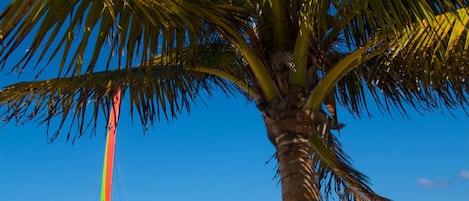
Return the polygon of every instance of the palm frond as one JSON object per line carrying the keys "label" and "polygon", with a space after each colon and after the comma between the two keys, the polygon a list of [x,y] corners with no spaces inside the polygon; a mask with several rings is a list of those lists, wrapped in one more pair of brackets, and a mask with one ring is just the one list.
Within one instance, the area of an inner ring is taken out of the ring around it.
{"label": "palm frond", "polygon": [[368,178],[364,175],[356,170],[351,165],[350,159],[344,151],[337,138],[332,133],[328,132],[321,139],[318,134],[313,135],[313,139],[312,148],[316,151],[313,155],[313,159],[318,177],[320,180],[325,199],[327,201],[334,191],[341,200],[348,201],[354,200],[357,201],[385,201],[390,200],[373,192],[368,184]]}
{"label": "palm frond", "polygon": [[[459,8],[464,7],[469,2],[465,1],[442,0],[430,1],[425,0],[407,1],[392,0],[390,1],[370,1],[364,2],[360,0],[354,0],[345,2],[336,0],[338,1],[333,1],[334,8],[337,12],[336,18],[339,22],[344,21],[346,25],[344,29],[344,38],[348,47],[352,49],[365,45],[371,39],[382,33],[391,34],[398,34],[410,24],[417,22],[428,21],[434,20],[436,16],[449,12],[454,12]],[[437,29],[437,26],[431,28]]]}
{"label": "palm frond", "polygon": [[380,56],[366,62],[360,73],[368,86],[379,106],[386,111],[390,111],[390,108],[397,108],[405,113],[404,102],[421,112],[428,111],[440,111],[444,108],[453,109],[457,107],[465,109],[469,108],[469,83],[467,79],[469,75],[469,56],[467,52],[469,41],[469,31],[468,27],[469,15],[469,9],[462,8],[454,12],[449,12],[437,16],[431,21],[424,20],[410,25],[397,37],[393,39],[385,53]]}
{"label": "palm frond", "polygon": [[[444,9],[438,9],[433,7],[426,13],[413,14],[410,18],[403,18],[401,22],[392,17],[388,20],[398,24],[381,27],[387,19],[380,23],[365,25],[376,21],[377,16],[364,16],[360,19],[351,20],[352,25],[344,30],[349,31],[350,36],[345,35],[345,43],[354,51],[343,56],[329,68],[316,87],[310,92],[306,107],[318,111],[324,99],[329,92],[335,92],[339,101],[355,114],[361,114],[362,109],[367,109],[366,85],[380,107],[386,111],[396,107],[405,114],[406,103],[420,111],[441,110],[441,106],[452,108],[459,107],[468,108],[468,102],[467,59],[464,48],[465,42],[460,43],[456,42],[467,35],[467,10],[449,6]],[[372,192],[366,182],[366,177],[351,167],[348,159],[337,143],[332,146],[326,142],[322,144],[318,134],[313,139],[314,156],[317,164],[317,170],[322,173],[323,183],[326,196],[331,194],[333,188],[343,200],[387,200]],[[362,28],[373,27],[377,30],[358,30]],[[330,134],[329,142],[337,140]],[[358,29],[348,29],[354,26]],[[369,4],[383,2],[376,1]],[[429,9],[425,7],[416,9]],[[453,52],[459,53],[453,56]]]}
{"label": "palm frond", "polygon": [[[30,0],[12,2],[0,15],[0,25],[2,32],[2,45],[0,49],[0,63],[3,64],[0,69],[4,69],[7,60],[28,37],[34,36],[25,54],[10,70],[22,72],[36,55],[37,58],[36,64],[31,66],[37,65],[43,60],[49,62],[56,57],[60,57],[61,62],[58,72],[67,75],[80,75],[93,72],[99,58],[104,56],[101,51],[103,47],[108,46],[111,50],[107,56],[108,60],[106,67],[109,68],[110,62],[114,55],[118,56],[119,63],[118,67],[123,66],[130,68],[135,61],[145,61],[161,53],[181,51],[184,47],[197,45],[191,42],[211,19],[218,19],[214,27],[218,27],[222,30],[229,26],[223,23],[236,23],[237,17],[242,10],[238,7],[232,6],[228,3],[205,1],[179,1],[157,0],[121,1],[95,1],[91,0],[59,2],[43,0],[38,1]],[[177,60],[178,56],[171,59]]]}
{"label": "palm frond", "polygon": [[[29,37],[34,36],[25,54],[8,70],[23,72],[27,67],[40,65],[41,61],[46,60],[46,67],[58,56],[60,60],[57,79],[19,83],[5,88],[1,91],[0,104],[8,107],[4,117],[8,120],[15,119],[20,122],[33,119],[49,122],[56,116],[62,116],[58,131],[50,139],[55,139],[65,122],[71,119],[71,124],[78,127],[78,136],[82,135],[88,110],[91,111],[90,123],[94,121],[94,128],[99,113],[106,110],[109,95],[118,85],[130,95],[131,112],[137,111],[142,122],[146,126],[162,117],[172,118],[188,107],[200,91],[210,92],[212,88],[218,86],[227,93],[243,88],[247,96],[258,97],[244,74],[246,69],[240,70],[241,63],[235,61],[234,55],[229,56],[228,50],[213,53],[221,48],[209,49],[220,43],[215,43],[210,46],[196,47],[202,44],[207,44],[214,41],[203,41],[213,37],[220,37],[215,31],[234,34],[233,36],[227,34],[222,37],[227,40],[234,37],[241,37],[232,28],[238,26],[243,9],[228,2],[216,2],[202,0],[190,1],[147,0],[131,1],[70,1],[64,2],[23,0],[11,3],[0,15],[1,40],[0,55],[1,70],[5,69],[9,58],[18,51],[22,41],[27,41]],[[101,73],[94,67],[102,57],[106,57],[101,50],[106,47],[112,50],[107,52],[107,62]],[[115,54],[119,64],[110,66]],[[137,67],[132,67],[136,61],[140,63]],[[229,84],[227,80],[233,81],[236,85]],[[35,58],[36,64],[30,65]]]}
{"label": "palm frond", "polygon": [[[337,96],[342,104],[355,115],[359,115],[363,109],[367,110],[367,105],[365,93],[368,88],[373,98],[382,111],[390,112],[396,109],[405,115],[406,111],[405,105],[408,104],[418,111],[440,111],[445,107],[451,109],[458,107],[467,108],[469,101],[468,97],[469,87],[467,80],[469,56],[465,53],[469,46],[467,25],[469,20],[468,10],[464,7],[434,16],[430,20],[424,19],[408,24],[395,33],[383,33],[376,35],[377,39],[368,41],[369,48],[364,55],[357,55],[360,59],[350,67],[348,73],[343,73],[344,78],[335,80],[328,84],[338,83]],[[345,68],[340,64],[353,54],[349,54],[336,63],[311,93],[310,100],[319,95],[318,91],[326,81],[330,81],[328,77],[333,75],[337,67]],[[333,90],[333,87],[322,92],[320,97],[324,97],[326,91]],[[315,106],[320,107],[320,100],[316,100]],[[315,96],[311,95],[316,91]]]}
{"label": "palm frond", "polygon": [[17,83],[3,88],[0,92],[0,107],[6,107],[6,111],[2,115],[5,121],[15,120],[20,123],[30,120],[37,120],[49,124],[55,117],[60,119],[59,127],[50,137],[51,142],[56,139],[65,123],[70,123],[71,129],[74,125],[77,129],[73,137],[69,129],[66,139],[81,137],[87,127],[96,128],[99,113],[108,113],[107,109],[112,95],[116,88],[120,87],[125,95],[129,95],[131,113],[137,113],[142,123],[145,127],[163,118],[176,118],[179,113],[190,110],[191,105],[201,93],[210,93],[214,87],[219,86],[228,94],[239,89],[222,78],[199,72],[178,65],[161,67],[155,66],[149,70],[143,67],[92,73],[78,77],[57,78],[49,80]]}
{"label": "palm frond", "polygon": [[365,46],[357,49],[351,53],[345,56],[336,63],[326,74],[319,82],[309,94],[304,108],[318,111],[321,107],[322,103],[326,97],[335,87],[338,82],[345,76],[350,72],[358,67],[362,62],[366,61],[376,55],[379,55],[380,51],[378,50],[370,53],[370,48],[373,48],[378,41],[371,41]]}

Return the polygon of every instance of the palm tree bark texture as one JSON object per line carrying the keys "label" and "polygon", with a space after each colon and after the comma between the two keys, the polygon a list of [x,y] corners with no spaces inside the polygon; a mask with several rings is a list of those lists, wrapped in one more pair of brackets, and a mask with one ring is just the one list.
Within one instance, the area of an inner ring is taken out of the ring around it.
{"label": "palm tree bark texture", "polygon": [[272,144],[276,147],[276,153],[282,190],[282,196],[284,201],[305,201],[320,200],[320,192],[318,178],[314,171],[313,162],[311,156],[312,152],[310,139],[313,132],[309,132],[314,124],[302,111],[288,111],[288,114],[277,115],[270,112],[264,113],[264,118]]}
{"label": "palm tree bark texture", "polygon": [[339,129],[334,125],[336,121],[329,118],[321,111],[312,111],[303,109],[304,103],[306,99],[302,93],[297,90],[293,90],[292,94],[282,99],[277,99],[271,102],[269,106],[258,105],[259,110],[262,112],[269,139],[276,149],[276,153],[282,190],[282,197],[284,201],[317,201],[321,200],[320,185],[320,179],[315,169],[312,157],[313,152],[311,139],[313,135],[320,135],[326,139],[326,135],[330,134],[330,129],[334,128]]}

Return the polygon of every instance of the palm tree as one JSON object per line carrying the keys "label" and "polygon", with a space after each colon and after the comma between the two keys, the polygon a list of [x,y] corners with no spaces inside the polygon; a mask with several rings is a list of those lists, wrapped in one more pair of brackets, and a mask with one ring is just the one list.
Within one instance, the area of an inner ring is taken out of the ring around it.
{"label": "palm tree", "polygon": [[[124,1],[98,0],[64,1],[25,0],[12,2],[0,15],[0,55],[1,69],[20,72],[43,65],[40,72],[54,59],[60,60],[57,78],[19,83],[4,87],[0,93],[0,104],[6,111],[3,115],[6,121],[40,120],[46,123],[58,118],[60,126],[50,139],[55,140],[66,122],[79,129],[76,135],[66,134],[67,139],[81,137],[88,124],[95,128],[98,114],[104,113],[116,88],[120,87],[130,100],[130,112],[138,114],[143,125],[153,124],[163,118],[169,119],[188,109],[197,97],[218,88],[229,94],[237,93],[255,102],[264,119],[269,138],[276,149],[276,156],[284,201],[306,201],[327,199],[334,192],[343,200],[387,200],[371,190],[364,175],[352,168],[334,133],[345,125],[338,121],[336,104],[341,104],[354,115],[368,114],[367,103],[373,100],[385,113],[397,109],[405,114],[408,107],[424,112],[450,108],[467,108],[469,87],[468,55],[469,39],[469,3],[465,0],[415,0],[411,1],[325,0],[237,0],[144,0]],[[12,66],[4,66],[12,54],[25,54]],[[27,52],[18,52],[19,45],[32,38]]]}

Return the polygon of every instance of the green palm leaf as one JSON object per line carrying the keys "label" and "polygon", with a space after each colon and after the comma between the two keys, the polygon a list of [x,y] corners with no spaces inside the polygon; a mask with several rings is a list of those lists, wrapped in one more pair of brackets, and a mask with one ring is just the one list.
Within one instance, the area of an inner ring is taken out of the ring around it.
{"label": "green palm leaf", "polygon": [[[67,139],[71,137],[81,137],[88,120],[95,128],[100,111],[109,112],[105,109],[110,103],[112,94],[117,87],[122,87],[123,93],[129,96],[131,113],[136,110],[144,127],[160,120],[160,117],[167,118],[173,118],[185,110],[189,111],[191,105],[201,92],[210,93],[214,86],[223,87],[226,93],[232,93],[236,88],[219,77],[204,73],[185,69],[181,66],[173,66],[171,67],[152,67],[150,71],[141,67],[134,68],[127,70],[117,70],[93,73],[78,77],[62,78],[40,81],[18,83],[4,88],[0,91],[0,106],[6,106],[7,110],[3,115],[7,121],[14,120],[21,122],[29,120],[37,120],[48,123],[55,117],[60,116],[60,125],[57,131],[50,138],[53,142],[68,118],[73,119],[70,125],[78,125],[78,131],[76,136],[71,136],[70,131],[67,135]],[[91,112],[93,116],[87,116]]]}
{"label": "green palm leaf", "polygon": [[[34,55],[39,54],[38,62],[44,59],[51,60],[63,52],[59,72],[74,75],[80,75],[93,71],[98,58],[103,56],[100,51],[105,45],[114,50],[109,53],[107,67],[112,56],[117,55],[120,62],[124,62],[126,67],[132,67],[135,55],[140,55],[139,60],[144,61],[164,52],[181,51],[186,44],[192,46],[197,45],[185,38],[186,34],[195,35],[206,25],[208,19],[231,15],[230,20],[236,21],[236,16],[241,10],[228,4],[219,3],[215,4],[208,1],[159,1],[149,0],[112,2],[108,1],[94,1],[90,0],[80,1],[55,2],[43,0],[39,1],[27,0],[23,1],[14,1],[0,16],[0,24],[2,32],[2,47],[0,51],[0,62],[4,64],[12,53],[29,34],[36,33],[26,53],[11,70],[23,71],[30,62]],[[90,44],[94,44],[90,59],[85,59],[88,55]],[[194,18],[190,16],[200,16],[200,18]],[[209,14],[203,11],[210,10]]]}
{"label": "green palm leaf", "polygon": [[[368,42],[367,46],[358,49],[346,56],[333,67],[310,94],[307,108],[316,109],[320,107],[322,99],[333,89],[334,84],[339,82],[349,72],[355,69],[360,68],[356,73],[361,74],[355,78],[365,80],[373,94],[377,97],[376,87],[384,93],[384,97],[395,105],[400,105],[405,102],[421,109],[440,109],[439,100],[443,100],[443,105],[449,107],[455,106],[456,102],[467,103],[465,96],[465,90],[468,86],[465,77],[467,77],[467,70],[463,67],[458,67],[458,63],[462,66],[469,61],[464,48],[468,41],[462,41],[464,34],[468,35],[467,23],[469,15],[467,9],[460,9],[456,11],[434,16],[434,20],[425,20],[407,25],[401,31],[397,31],[398,35],[390,34],[378,35],[376,40]],[[358,82],[348,89],[359,89],[362,83]],[[357,105],[351,105],[351,110],[359,113]],[[342,103],[361,103],[358,101],[349,101],[342,99]],[[353,94],[355,100],[364,93]],[[376,98],[377,102],[381,103],[380,98]],[[342,92],[349,91],[342,88]],[[425,103],[419,107],[418,103]],[[456,52],[459,54],[450,54]],[[398,108],[404,109],[400,106]]]}
{"label": "green palm leaf", "polygon": [[375,193],[368,185],[368,178],[364,175],[352,167],[350,160],[335,135],[331,133],[326,133],[321,139],[319,134],[313,135],[312,146],[315,151],[313,155],[313,159],[316,165],[316,170],[320,178],[324,193],[324,200],[329,200],[329,196],[331,196],[333,191],[337,192],[338,196],[342,200],[379,201],[390,200]]}

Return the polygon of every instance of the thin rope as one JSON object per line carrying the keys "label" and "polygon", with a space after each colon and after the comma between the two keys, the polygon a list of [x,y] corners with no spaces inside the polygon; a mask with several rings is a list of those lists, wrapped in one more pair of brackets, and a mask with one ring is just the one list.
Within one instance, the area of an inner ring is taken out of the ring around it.
{"label": "thin rope", "polygon": [[117,155],[116,153],[115,160],[115,165],[116,173],[115,173],[118,178],[119,182],[119,186],[123,189],[123,196],[121,191],[119,191],[119,197],[121,198],[123,197],[123,201],[128,201],[127,196],[126,188],[125,187],[123,177],[121,171],[120,165],[117,159]]}

